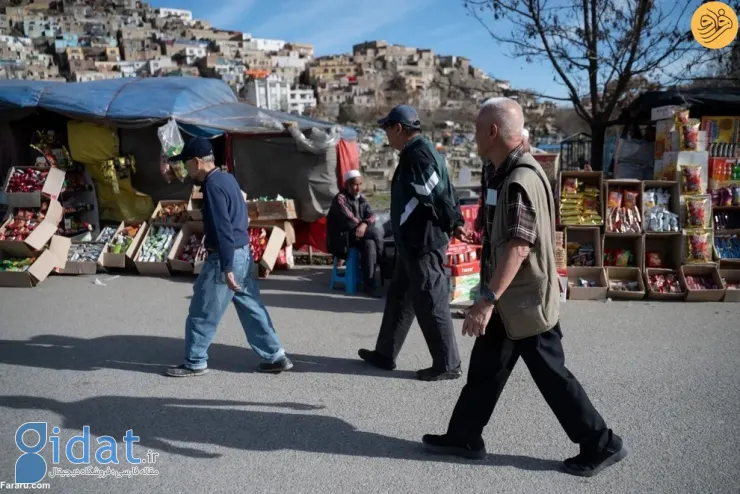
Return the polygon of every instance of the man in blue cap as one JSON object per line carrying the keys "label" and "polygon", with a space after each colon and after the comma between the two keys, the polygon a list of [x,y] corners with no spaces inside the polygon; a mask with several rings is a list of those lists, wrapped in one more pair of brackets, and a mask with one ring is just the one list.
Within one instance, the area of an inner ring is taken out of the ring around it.
{"label": "man in blue cap", "polygon": [[443,266],[446,262],[446,253],[451,234],[466,241],[470,239],[449,178],[445,161],[430,141],[421,135],[421,124],[416,111],[408,105],[399,105],[377,123],[385,132],[391,146],[400,152],[399,163],[392,178],[391,193],[391,224],[398,257],[393,277],[388,290],[383,318],[375,350],[360,349],[358,353],[363,360],[378,368],[392,370],[397,366],[395,362],[416,315],[432,357],[432,367],[417,371],[417,378],[426,381],[457,379],[462,375],[459,354],[449,307],[449,282]]}
{"label": "man in blue cap", "polygon": [[209,253],[201,273],[196,280],[186,323],[186,338],[185,363],[167,370],[167,375],[174,377],[188,377],[204,375],[207,371],[207,352],[229,303],[233,302],[249,344],[255,353],[264,361],[257,368],[258,372],[275,373],[290,370],[293,366],[279,341],[271,320],[260,298],[259,287],[252,277],[253,262],[249,248],[248,219],[245,200],[234,177],[216,167],[212,146],[207,139],[195,137],[186,144],[181,154],[169,160],[184,162],[191,178],[200,185],[203,193],[203,222],[205,237],[205,246]]}

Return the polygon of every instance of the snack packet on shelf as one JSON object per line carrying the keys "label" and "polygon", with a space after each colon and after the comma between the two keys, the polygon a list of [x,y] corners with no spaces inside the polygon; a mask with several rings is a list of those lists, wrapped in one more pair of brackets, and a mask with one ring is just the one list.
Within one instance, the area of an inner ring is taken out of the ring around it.
{"label": "snack packet on shelf", "polygon": [[693,228],[704,229],[709,227],[707,219],[710,206],[709,196],[705,196],[703,197],[691,197],[686,199],[687,214],[686,219],[688,229],[689,228]]}
{"label": "snack packet on shelf", "polygon": [[701,165],[685,165],[681,167],[681,189],[683,194],[692,195],[697,195],[702,193],[703,189],[702,184],[701,169]]}
{"label": "snack packet on shelf", "polygon": [[679,110],[674,113],[674,123],[679,139],[679,150],[684,150],[686,145],[685,142],[685,136],[684,127],[689,125],[689,110]]}
{"label": "snack packet on shelf", "polygon": [[687,257],[686,262],[690,264],[705,264],[711,262],[712,258],[712,250],[710,239],[710,233],[705,231],[689,231],[687,234]]}

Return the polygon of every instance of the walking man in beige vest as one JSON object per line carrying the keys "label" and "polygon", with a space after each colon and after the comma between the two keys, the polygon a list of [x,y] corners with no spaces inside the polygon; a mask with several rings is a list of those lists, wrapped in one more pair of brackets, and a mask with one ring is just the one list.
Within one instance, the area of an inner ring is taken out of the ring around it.
{"label": "walking man in beige vest", "polygon": [[564,461],[564,470],[574,475],[590,477],[624,458],[626,454],[621,438],[612,432],[592,404],[576,377],[565,367],[559,320],[560,286],[554,258],[554,199],[543,170],[530,154],[523,150],[523,115],[520,105],[509,98],[493,98],[485,103],[476,121],[476,138],[479,155],[491,160],[495,169],[484,190],[484,205],[487,209],[484,237],[490,244],[490,274],[482,285],[481,296],[466,316],[462,334],[477,337],[472,353],[467,382],[458,400],[445,435],[424,435],[423,444],[432,452],[481,459],[487,454],[481,432],[489,421],[499,397],[517,361],[522,357],[541,393],[572,441],[580,445],[580,454]]}

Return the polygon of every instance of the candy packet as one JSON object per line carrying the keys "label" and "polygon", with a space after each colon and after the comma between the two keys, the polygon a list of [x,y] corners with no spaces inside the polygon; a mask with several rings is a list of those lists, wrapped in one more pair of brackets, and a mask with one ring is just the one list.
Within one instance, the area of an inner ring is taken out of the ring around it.
{"label": "candy packet", "polygon": [[681,181],[682,193],[687,194],[701,194],[702,192],[701,165],[683,165],[681,171]]}
{"label": "candy packet", "polygon": [[689,232],[687,236],[687,263],[694,264],[702,264],[711,262],[712,257],[711,252],[710,234],[707,232]]}
{"label": "candy packet", "polygon": [[663,268],[664,266],[660,253],[656,252],[647,252],[646,255],[646,263],[648,267],[653,268]]}
{"label": "candy packet", "polygon": [[684,126],[689,124],[689,110],[679,110],[674,113],[674,121],[675,127],[679,137],[679,150],[685,150],[685,141]]}
{"label": "candy packet", "polygon": [[634,209],[637,205],[637,200],[639,192],[632,190],[625,190],[623,196],[622,206],[627,209]]}
{"label": "candy packet", "polygon": [[710,207],[709,202],[709,198],[705,196],[706,197],[692,197],[686,199],[687,215],[686,220],[688,228],[708,228],[707,213]]}
{"label": "candy packet", "polygon": [[618,208],[622,206],[623,196],[621,192],[617,190],[613,190],[609,192],[608,198],[608,202],[607,206],[609,209],[613,209]]}
{"label": "candy packet", "polygon": [[698,149],[698,137],[700,126],[700,122],[692,118],[689,122],[681,127],[681,131],[683,139],[683,144],[680,150],[695,151]]}
{"label": "candy packet", "polygon": [[578,194],[578,182],[577,178],[566,178],[563,185],[562,196],[573,196]]}

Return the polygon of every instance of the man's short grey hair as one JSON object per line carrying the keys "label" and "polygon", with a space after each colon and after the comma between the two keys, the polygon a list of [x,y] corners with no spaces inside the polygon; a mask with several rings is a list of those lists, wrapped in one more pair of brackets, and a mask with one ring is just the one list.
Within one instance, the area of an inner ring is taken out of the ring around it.
{"label": "man's short grey hair", "polygon": [[208,163],[215,164],[215,156],[212,154],[209,155],[201,158],[202,161]]}
{"label": "man's short grey hair", "polygon": [[489,111],[497,114],[498,125],[500,134],[505,138],[509,138],[513,136],[523,136],[524,127],[523,116],[521,107],[518,102],[510,98],[502,97],[493,97],[485,101],[481,106],[481,111]]}

